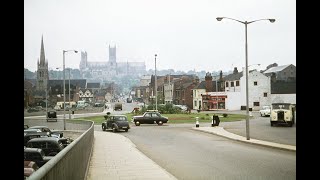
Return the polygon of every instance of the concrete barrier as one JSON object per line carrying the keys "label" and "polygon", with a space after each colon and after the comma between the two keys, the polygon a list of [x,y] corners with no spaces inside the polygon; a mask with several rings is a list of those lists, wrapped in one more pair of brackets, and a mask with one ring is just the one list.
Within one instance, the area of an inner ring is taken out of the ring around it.
{"label": "concrete barrier", "polygon": [[69,132],[71,129],[78,130],[85,130],[83,134],[66,147],[48,162],[32,174],[27,180],[38,180],[42,179],[49,180],[83,180],[86,178],[89,164],[91,155],[93,149],[94,133],[94,121],[78,120],[68,120],[66,125]]}

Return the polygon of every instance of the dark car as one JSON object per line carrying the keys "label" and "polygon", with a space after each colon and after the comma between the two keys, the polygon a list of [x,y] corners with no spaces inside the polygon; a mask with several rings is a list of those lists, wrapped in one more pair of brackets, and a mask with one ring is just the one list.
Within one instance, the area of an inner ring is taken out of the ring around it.
{"label": "dark car", "polygon": [[168,117],[166,117],[162,116],[159,112],[155,111],[147,112],[146,112],[141,116],[134,116],[132,117],[132,121],[134,122],[136,126],[140,126],[140,124],[152,124],[157,123],[158,125],[162,125],[163,123],[167,123],[168,121]]}
{"label": "dark car", "polygon": [[37,170],[39,169],[38,165],[33,161],[26,161],[25,159],[24,164],[24,177],[26,178],[28,177]]}
{"label": "dark car", "polygon": [[56,121],[57,123],[57,112],[52,110],[53,111],[48,111],[47,114],[47,122],[50,121]]}
{"label": "dark car", "polygon": [[30,148],[37,148],[42,149],[46,157],[47,156],[54,156],[60,152],[64,147],[63,143],[61,142],[59,138],[53,137],[42,137],[40,138],[34,138],[28,141],[27,143],[27,147]]}
{"label": "dark car", "polygon": [[49,134],[51,136],[53,136],[61,138],[63,137],[63,132],[62,132],[58,130],[51,130],[46,126],[33,126],[28,128],[30,129],[28,130],[33,129],[38,129],[42,131],[40,132],[45,132]]}
{"label": "dark car", "polygon": [[102,130],[104,131],[108,129],[112,129],[113,133],[114,132],[122,130],[125,130],[127,132],[130,128],[128,120],[126,116],[124,115],[110,115],[106,117],[106,121],[102,123]]}
{"label": "dark car", "polygon": [[45,156],[45,155],[42,149],[36,148],[24,148],[24,161],[34,161],[37,165],[39,168],[49,161],[52,157],[50,156]]}

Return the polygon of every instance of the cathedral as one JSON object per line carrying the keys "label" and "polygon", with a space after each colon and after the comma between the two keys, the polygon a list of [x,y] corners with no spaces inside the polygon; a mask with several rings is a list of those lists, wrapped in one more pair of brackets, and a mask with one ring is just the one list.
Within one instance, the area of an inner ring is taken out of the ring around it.
{"label": "cathedral", "polygon": [[36,86],[36,90],[39,91],[45,91],[47,87],[49,79],[48,70],[48,62],[45,58],[44,46],[43,41],[43,37],[42,35],[41,43],[40,60],[40,62],[38,58],[37,67],[37,73]]}
{"label": "cathedral", "polygon": [[87,53],[86,51],[82,51],[81,54],[81,59],[79,67],[81,73],[83,77],[89,81],[98,81],[102,82],[106,81],[110,81],[114,79],[114,77],[120,77],[128,75],[133,76],[140,76],[146,73],[146,67],[145,62],[117,62],[116,52],[116,48],[115,46],[111,47],[109,44],[109,59],[108,61],[96,62],[88,62]]}

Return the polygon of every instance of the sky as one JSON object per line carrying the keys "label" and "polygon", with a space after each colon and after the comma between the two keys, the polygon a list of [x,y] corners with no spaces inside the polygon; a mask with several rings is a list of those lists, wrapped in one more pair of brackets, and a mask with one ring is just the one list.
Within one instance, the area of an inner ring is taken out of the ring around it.
{"label": "sky", "polygon": [[[108,45],[117,47],[117,62],[145,62],[146,70],[155,69],[155,54],[157,54],[156,63],[157,70],[172,69],[186,72],[191,70],[211,72],[216,71],[232,71],[235,66],[240,72],[246,63],[245,48],[245,24],[230,19],[216,20],[217,17],[229,17],[243,22],[273,18],[277,20],[272,24],[267,20],[257,21],[247,25],[248,59],[249,68],[264,69],[270,64],[275,63],[279,65],[296,64],[296,1],[290,0],[53,0],[49,1],[37,0],[24,0],[24,67],[34,72],[37,68],[37,62],[40,57],[41,37],[43,36],[45,55],[48,62],[49,69],[63,68],[63,50],[70,50],[87,51],[88,61],[105,62],[109,60]],[[79,68],[81,53],[70,52],[65,53],[65,68]]]}

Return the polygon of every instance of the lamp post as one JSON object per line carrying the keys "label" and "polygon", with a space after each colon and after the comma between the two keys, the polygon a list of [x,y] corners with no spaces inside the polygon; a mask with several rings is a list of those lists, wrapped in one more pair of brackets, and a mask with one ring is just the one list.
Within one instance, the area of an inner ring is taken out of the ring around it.
{"label": "lamp post", "polygon": [[69,96],[68,99],[69,97],[69,110],[68,108],[69,114],[69,119],[71,119],[70,108],[71,108],[70,95],[70,73],[71,69],[69,67],[69,85],[68,90],[69,88],[69,94],[68,92]]}
{"label": "lamp post", "polygon": [[79,52],[75,50],[63,50],[63,85],[64,101],[64,105],[63,103],[64,111],[63,120],[64,126],[64,130],[66,130],[66,126],[65,115],[65,100],[66,102],[65,98],[66,94],[65,93],[65,53],[71,51],[75,52],[75,53]]}
{"label": "lamp post", "polygon": [[245,22],[236,19],[225,17],[216,17],[217,21],[221,21],[223,19],[228,19],[236,21],[241,23],[245,25],[245,60],[246,78],[246,139],[249,140],[250,140],[249,131],[249,98],[248,81],[248,53],[247,36],[247,25],[251,23],[259,21],[266,20],[271,21],[269,22],[274,23],[275,21],[275,19],[260,19],[252,21],[243,21]]}
{"label": "lamp post", "polygon": [[155,54],[155,97],[156,111],[157,109],[157,81],[156,68],[156,60],[157,54]]}

